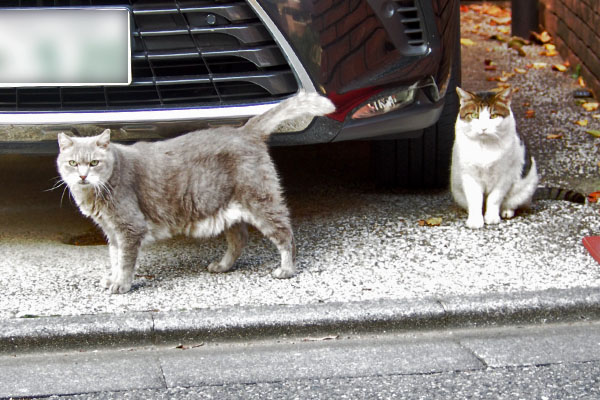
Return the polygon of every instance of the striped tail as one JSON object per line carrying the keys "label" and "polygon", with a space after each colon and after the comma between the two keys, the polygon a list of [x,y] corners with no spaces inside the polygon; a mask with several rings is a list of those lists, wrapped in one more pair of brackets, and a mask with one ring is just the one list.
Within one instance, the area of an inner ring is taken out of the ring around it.
{"label": "striped tail", "polygon": [[585,196],[578,192],[566,189],[550,187],[538,187],[535,192],[533,198],[535,200],[563,200],[572,202],[580,204],[585,204]]}

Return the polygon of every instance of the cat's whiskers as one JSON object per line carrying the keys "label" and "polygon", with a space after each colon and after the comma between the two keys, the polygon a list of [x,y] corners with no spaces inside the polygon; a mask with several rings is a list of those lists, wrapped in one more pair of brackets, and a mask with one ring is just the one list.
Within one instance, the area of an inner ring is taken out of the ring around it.
{"label": "cat's whiskers", "polygon": [[109,183],[99,181],[93,185],[96,197],[106,203],[112,204],[114,200],[112,196],[112,191],[113,189]]}

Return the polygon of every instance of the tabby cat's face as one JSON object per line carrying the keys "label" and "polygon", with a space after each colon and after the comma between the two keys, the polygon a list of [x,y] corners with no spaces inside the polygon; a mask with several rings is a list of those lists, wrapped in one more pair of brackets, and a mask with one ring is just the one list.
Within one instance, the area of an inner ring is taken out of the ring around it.
{"label": "tabby cat's face", "polygon": [[105,188],[113,169],[113,159],[111,154],[108,150],[108,146],[110,141],[110,134],[106,130],[103,134],[93,137],[70,137],[61,133],[59,136],[59,142],[60,152],[57,159],[57,164],[59,172],[63,180],[67,183],[69,187],[77,189],[86,189],[90,188],[99,189]]}
{"label": "tabby cat's face", "polygon": [[513,118],[510,109],[510,90],[508,89],[498,93],[488,92],[472,93],[457,87],[460,101],[460,107],[457,122],[457,129],[469,137],[475,139],[487,139],[500,138],[505,134],[509,133],[510,129],[510,122]]}

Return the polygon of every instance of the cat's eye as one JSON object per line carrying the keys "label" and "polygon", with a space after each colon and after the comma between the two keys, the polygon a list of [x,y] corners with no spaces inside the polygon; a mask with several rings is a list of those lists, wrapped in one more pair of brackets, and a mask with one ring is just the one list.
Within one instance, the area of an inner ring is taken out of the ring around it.
{"label": "cat's eye", "polygon": [[90,166],[93,167],[97,166],[99,164],[99,160],[93,160],[90,162]]}
{"label": "cat's eye", "polygon": [[494,113],[495,114],[491,114],[490,118],[493,119],[497,118],[501,116],[500,114]]}
{"label": "cat's eye", "polygon": [[478,119],[479,117],[479,113],[470,113],[466,115],[469,120],[474,119]]}
{"label": "cat's eye", "polygon": [[77,166],[77,162],[73,160],[70,160],[69,163],[69,165],[73,167]]}

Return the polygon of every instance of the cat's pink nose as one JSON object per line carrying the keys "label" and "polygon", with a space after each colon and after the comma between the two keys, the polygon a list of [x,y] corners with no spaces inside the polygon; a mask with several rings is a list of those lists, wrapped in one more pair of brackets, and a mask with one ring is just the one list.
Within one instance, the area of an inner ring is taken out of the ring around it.
{"label": "cat's pink nose", "polygon": [[88,177],[86,175],[80,175],[81,180],[83,181]]}

